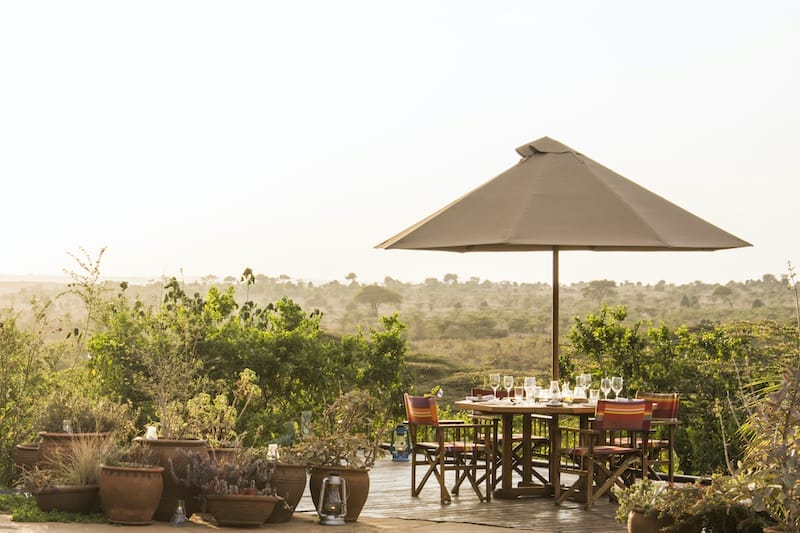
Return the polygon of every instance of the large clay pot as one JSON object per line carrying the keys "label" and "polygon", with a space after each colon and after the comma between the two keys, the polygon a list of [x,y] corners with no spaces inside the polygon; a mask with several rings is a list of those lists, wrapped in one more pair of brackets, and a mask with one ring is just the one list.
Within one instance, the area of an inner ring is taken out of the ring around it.
{"label": "large clay pot", "polygon": [[658,518],[657,514],[649,513],[645,513],[638,511],[630,511],[628,515],[627,528],[628,533],[659,533],[660,529],[666,525],[663,521]]}
{"label": "large clay pot", "polygon": [[110,439],[111,432],[89,433],[70,433],[48,432],[39,432],[41,439],[39,445],[39,460],[45,465],[50,461],[60,455],[66,453],[74,446],[75,442],[82,440],[103,440]]}
{"label": "large clay pot", "polygon": [[279,463],[272,475],[272,485],[275,490],[276,495],[284,499],[285,502],[277,504],[266,522],[273,523],[282,523],[290,520],[293,515],[295,509],[303,495],[306,485],[306,465],[284,464]]}
{"label": "large clay pot", "polygon": [[[185,459],[178,455],[178,450],[182,449],[186,452],[193,452],[208,457],[207,449],[205,440],[183,440],[161,439],[153,440],[136,438],[135,441],[148,445],[158,458],[158,464],[165,469],[162,475],[163,479],[163,489],[161,499],[154,515],[154,519],[158,521],[169,521],[173,515],[179,498],[184,500],[186,515],[190,517],[193,513],[202,511],[202,506],[199,489],[185,487],[174,480],[172,469],[178,477],[185,477],[187,472],[187,463]],[[172,459],[172,468],[169,466]]]}
{"label": "large clay pot", "polygon": [[31,470],[39,461],[39,443],[24,443],[15,446],[14,462],[18,469],[23,470]]}
{"label": "large clay pot", "polygon": [[207,451],[209,455],[212,460],[218,463],[231,463],[232,461],[240,451],[240,448],[226,447],[207,447]]}
{"label": "large clay pot", "polygon": [[103,465],[101,469],[99,480],[99,493],[102,506],[107,518],[114,523],[134,525],[143,525],[152,523],[155,511],[161,499],[163,487],[162,475],[165,469],[159,466],[151,467],[135,467],[107,466]]}
{"label": "large clay pot", "polygon": [[345,517],[345,522],[355,522],[360,514],[367,500],[369,491],[369,470],[344,467],[330,466],[324,466],[320,467],[312,467],[310,477],[309,485],[315,509],[320,506],[318,504],[324,478],[330,473],[335,473],[341,476],[345,480],[348,495],[347,504],[347,513]]}
{"label": "large clay pot", "polygon": [[240,495],[207,495],[207,499],[209,511],[219,526],[260,526],[271,514],[278,500],[276,496]]}
{"label": "large clay pot", "polygon": [[57,511],[87,514],[97,512],[100,507],[100,503],[98,493],[98,485],[82,485],[78,486],[68,486],[48,487],[38,492],[34,493],[34,497],[40,509],[45,512],[52,511]]}

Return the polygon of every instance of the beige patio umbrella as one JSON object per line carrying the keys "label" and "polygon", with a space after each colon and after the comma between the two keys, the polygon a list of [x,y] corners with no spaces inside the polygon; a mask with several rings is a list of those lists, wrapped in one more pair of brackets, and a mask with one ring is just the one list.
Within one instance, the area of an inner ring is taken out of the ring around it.
{"label": "beige patio umbrella", "polygon": [[513,167],[419,222],[376,246],[385,249],[435,250],[459,252],[553,251],[552,370],[553,379],[558,379],[559,252],[563,250],[618,251],[708,251],[749,246],[746,242],[660,197],[569,147],[547,136],[516,148],[522,159]]}

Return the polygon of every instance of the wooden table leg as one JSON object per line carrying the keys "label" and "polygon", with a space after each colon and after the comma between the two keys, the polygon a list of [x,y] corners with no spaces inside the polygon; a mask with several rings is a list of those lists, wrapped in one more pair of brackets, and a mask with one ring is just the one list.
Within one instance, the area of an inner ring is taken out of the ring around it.
{"label": "wooden table leg", "polygon": [[[512,458],[513,448],[513,414],[509,413],[502,413],[502,420],[503,427],[502,434],[503,441],[501,470],[502,480],[501,487],[494,491],[494,497],[500,499],[510,499],[525,496],[546,496],[549,492],[549,488],[531,484],[527,486],[513,487],[513,473],[514,471]],[[530,454],[530,439],[528,439],[529,452]]]}
{"label": "wooden table leg", "polygon": [[560,459],[561,437],[559,431],[559,418],[557,414],[553,414],[549,422],[550,426],[549,430],[550,436],[550,446],[549,461],[550,475],[549,479],[555,500],[559,498],[561,489],[560,482]]}
{"label": "wooden table leg", "polygon": [[533,468],[532,463],[532,415],[526,412],[523,416],[523,431],[522,435],[523,441],[522,445],[523,453],[522,459],[523,463],[523,478],[520,486],[528,486],[532,484],[533,475],[532,472]]}
{"label": "wooden table leg", "polygon": [[502,422],[503,426],[502,431],[501,473],[502,477],[501,489],[507,493],[512,488],[513,470],[513,465],[511,459],[513,451],[513,414],[504,413],[502,416]]}

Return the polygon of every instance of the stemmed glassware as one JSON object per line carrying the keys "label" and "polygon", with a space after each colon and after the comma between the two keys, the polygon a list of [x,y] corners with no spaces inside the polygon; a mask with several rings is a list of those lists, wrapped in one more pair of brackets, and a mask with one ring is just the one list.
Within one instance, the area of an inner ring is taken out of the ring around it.
{"label": "stemmed glassware", "polygon": [[607,377],[605,377],[601,379],[600,386],[602,393],[603,391],[604,399],[608,399],[608,395],[611,389],[611,380]]}
{"label": "stemmed glassware", "polygon": [[620,376],[613,376],[611,379],[611,388],[615,394],[615,398],[618,399],[621,391],[623,387],[623,378]]}
{"label": "stemmed glassware", "polygon": [[511,389],[513,389],[514,385],[514,379],[513,375],[504,375],[503,378],[503,385],[507,392],[507,398],[511,399]]}
{"label": "stemmed glassware", "polygon": [[497,392],[496,392],[499,387],[501,383],[500,378],[500,373],[493,373],[489,375],[489,386],[492,388],[495,399],[497,398]]}

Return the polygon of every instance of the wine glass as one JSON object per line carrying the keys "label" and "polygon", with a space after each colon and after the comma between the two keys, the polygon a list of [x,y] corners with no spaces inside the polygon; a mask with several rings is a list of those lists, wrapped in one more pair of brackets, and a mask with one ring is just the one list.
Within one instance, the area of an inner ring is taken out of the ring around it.
{"label": "wine glass", "polygon": [[605,377],[601,379],[600,386],[602,393],[603,391],[604,399],[608,399],[608,393],[610,392],[611,388],[611,380],[607,377]]}
{"label": "wine glass", "polygon": [[623,378],[620,376],[613,376],[611,379],[611,388],[615,394],[615,398],[619,399],[619,395],[623,387]]}
{"label": "wine glass", "polygon": [[496,392],[499,387],[501,383],[500,378],[500,373],[493,373],[489,375],[489,386],[492,388],[495,399],[498,397]]}
{"label": "wine glass", "polygon": [[514,379],[513,375],[504,375],[503,378],[503,385],[507,392],[507,393],[506,397],[510,399],[511,395],[511,390],[514,386]]}

